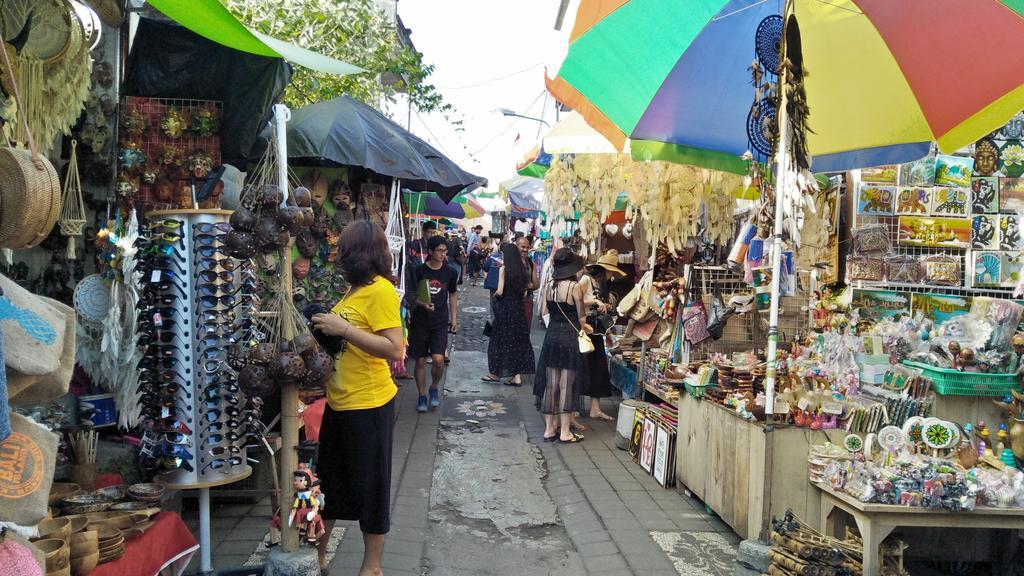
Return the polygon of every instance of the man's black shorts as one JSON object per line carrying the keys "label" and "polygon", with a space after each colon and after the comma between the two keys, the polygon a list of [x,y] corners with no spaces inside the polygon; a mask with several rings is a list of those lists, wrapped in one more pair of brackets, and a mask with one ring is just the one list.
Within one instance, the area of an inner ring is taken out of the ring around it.
{"label": "man's black shorts", "polygon": [[409,338],[409,354],[411,358],[418,358],[427,357],[433,355],[445,355],[447,346],[448,328],[445,324],[439,327],[423,326],[418,326],[414,323],[410,329]]}

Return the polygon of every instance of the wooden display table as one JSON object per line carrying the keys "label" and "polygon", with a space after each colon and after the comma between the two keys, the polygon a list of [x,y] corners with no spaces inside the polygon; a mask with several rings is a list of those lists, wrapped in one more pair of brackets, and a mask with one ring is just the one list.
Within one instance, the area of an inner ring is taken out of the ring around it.
{"label": "wooden display table", "polygon": [[830,536],[842,536],[842,523],[831,515],[838,508],[853,517],[864,543],[863,574],[867,576],[878,576],[880,568],[880,544],[896,527],[984,528],[1024,529],[1024,509],[1010,509],[979,507],[972,511],[955,512],[947,510],[894,505],[864,503],[847,494],[833,491],[831,487],[819,484],[812,484],[820,493],[821,532]]}

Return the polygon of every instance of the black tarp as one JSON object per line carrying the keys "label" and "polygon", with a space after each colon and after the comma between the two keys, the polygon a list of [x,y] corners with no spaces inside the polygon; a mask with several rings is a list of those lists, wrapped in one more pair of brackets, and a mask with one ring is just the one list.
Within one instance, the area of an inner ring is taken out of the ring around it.
{"label": "black tarp", "polygon": [[223,46],[196,34],[181,26],[143,18],[139,23],[128,62],[122,92],[124,96],[209,100],[221,101],[223,105],[221,136],[221,160],[244,170],[259,133],[271,117],[271,106],[279,101],[291,77],[290,66],[282,59],[253,55]]}

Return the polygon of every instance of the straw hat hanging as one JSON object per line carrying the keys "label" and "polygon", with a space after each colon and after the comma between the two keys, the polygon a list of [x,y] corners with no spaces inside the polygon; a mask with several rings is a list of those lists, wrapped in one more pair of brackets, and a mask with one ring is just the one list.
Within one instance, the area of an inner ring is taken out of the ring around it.
{"label": "straw hat hanging", "polygon": [[68,237],[67,252],[68,259],[72,260],[76,259],[76,247],[75,236],[83,236],[83,229],[86,221],[76,153],[77,141],[72,138],[70,157],[66,179],[64,184],[62,206],[58,222],[62,234]]}

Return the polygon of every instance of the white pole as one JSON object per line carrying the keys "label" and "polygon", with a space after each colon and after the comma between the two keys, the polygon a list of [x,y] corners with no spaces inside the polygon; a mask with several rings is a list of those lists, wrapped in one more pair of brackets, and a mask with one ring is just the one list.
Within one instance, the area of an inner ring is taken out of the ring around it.
{"label": "white pole", "polygon": [[211,550],[211,529],[210,506],[210,490],[207,486],[199,489],[199,510],[200,554],[200,574],[208,574],[213,572]]}
{"label": "white pole", "polygon": [[273,108],[275,124],[275,137],[277,149],[279,187],[283,195],[281,207],[285,206],[290,193],[289,191],[287,167],[287,156],[286,123],[290,120],[291,114],[290,110],[285,104],[275,104]]}

